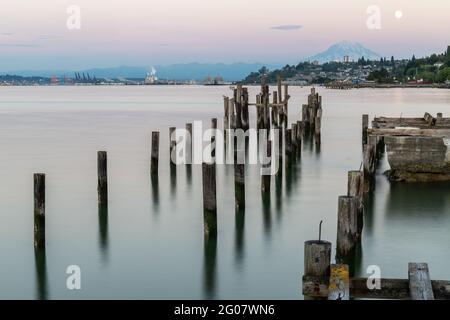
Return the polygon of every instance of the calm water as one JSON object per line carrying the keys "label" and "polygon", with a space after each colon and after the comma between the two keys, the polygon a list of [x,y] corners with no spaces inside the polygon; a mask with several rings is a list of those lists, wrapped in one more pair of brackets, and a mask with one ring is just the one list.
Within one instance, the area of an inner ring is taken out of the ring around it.
{"label": "calm water", "polygon": [[[216,244],[204,246],[203,233],[200,167],[193,166],[191,179],[183,166],[177,167],[176,181],[169,178],[168,144],[168,126],[184,127],[186,122],[202,119],[207,127],[212,117],[218,117],[221,127],[223,108],[222,95],[231,93],[227,87],[156,87],[0,87],[0,269],[0,298],[43,298],[150,298],[196,299],[209,298],[302,299],[300,287],[303,265],[303,241],[317,238],[318,221],[324,220],[323,237],[336,243],[337,196],[346,193],[347,171],[359,168],[361,161],[361,114],[397,116],[422,116],[425,111],[449,115],[450,91],[426,89],[404,89],[335,91],[319,88],[324,108],[322,142],[320,150],[304,142],[302,163],[296,163],[291,179],[284,179],[281,194],[277,194],[273,183],[271,201],[263,207],[260,191],[260,175],[257,167],[248,167],[246,174],[247,209],[244,218],[235,219],[233,167],[218,166],[217,180],[218,206],[218,239]],[[384,158],[378,171],[375,193],[368,206],[363,236],[362,258],[356,272],[363,277],[367,266],[375,264],[382,268],[382,276],[406,278],[408,261],[428,262],[433,279],[450,279],[448,247],[450,243],[450,184],[389,184],[381,173],[389,167]],[[33,193],[32,174],[36,172],[45,172],[47,176],[47,248],[45,257],[38,256],[36,264],[33,246]],[[108,150],[109,190],[109,212],[107,221],[99,219],[97,204],[96,155],[97,150]],[[154,130],[161,130],[160,178],[158,186],[152,186],[149,175],[150,133]],[[306,102],[309,88],[291,88],[290,122],[300,119],[301,104]],[[75,264],[82,269],[82,291],[66,290],[66,267]],[[258,88],[250,88],[252,101]]]}

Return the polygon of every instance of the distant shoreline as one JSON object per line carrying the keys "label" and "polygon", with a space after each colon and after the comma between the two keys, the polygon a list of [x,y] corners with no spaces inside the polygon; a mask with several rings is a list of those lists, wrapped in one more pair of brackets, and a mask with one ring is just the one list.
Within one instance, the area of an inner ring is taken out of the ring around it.
{"label": "distant shoreline", "polygon": [[[348,85],[342,86],[319,84],[309,84],[305,85],[289,84],[290,87],[322,87],[328,89],[340,90],[361,89],[392,89],[396,88],[417,89],[450,89],[450,85],[424,84],[425,85],[411,84],[370,84]],[[150,85],[134,84],[120,84],[116,83],[108,84],[79,84],[57,85],[52,85],[48,84],[42,85],[20,85],[16,84],[12,85],[0,85],[0,88],[5,87],[113,87],[111,86],[118,87],[168,87],[193,86],[200,87],[198,86],[209,87],[227,87],[236,85],[236,83],[219,84],[215,85],[193,84],[154,84]],[[260,86],[260,84],[251,83],[253,84],[243,83],[247,86]],[[270,83],[269,86],[274,86],[277,84]]]}

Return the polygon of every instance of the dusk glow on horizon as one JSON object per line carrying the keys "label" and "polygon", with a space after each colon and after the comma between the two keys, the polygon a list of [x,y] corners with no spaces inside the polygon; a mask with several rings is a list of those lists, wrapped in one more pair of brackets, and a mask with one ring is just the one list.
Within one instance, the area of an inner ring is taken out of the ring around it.
{"label": "dusk glow on horizon", "polygon": [[[422,56],[445,51],[450,42],[448,38],[450,1],[430,0],[426,2],[415,0],[369,0],[349,1],[319,0],[311,1],[289,0],[272,1],[268,0],[233,0],[223,1],[199,0],[128,0],[62,0],[3,0],[0,16],[0,71],[52,69],[76,69],[125,65],[146,65],[197,62],[222,63],[245,62],[282,63],[296,63],[303,58],[317,53],[342,40],[355,41],[384,56],[409,57],[413,54]],[[66,9],[72,5],[80,7],[81,28],[69,31],[66,24],[70,15]],[[380,10],[380,29],[372,30],[367,27],[367,8],[375,4]]]}

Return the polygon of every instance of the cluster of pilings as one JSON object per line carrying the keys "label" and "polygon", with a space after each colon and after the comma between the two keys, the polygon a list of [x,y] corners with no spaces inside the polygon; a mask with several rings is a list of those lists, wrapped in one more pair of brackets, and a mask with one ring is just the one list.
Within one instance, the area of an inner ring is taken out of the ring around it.
{"label": "cluster of pilings", "polygon": [[[223,119],[224,139],[224,145],[233,152],[234,160],[233,165],[234,171],[235,204],[236,216],[244,217],[246,203],[245,190],[245,164],[238,157],[247,157],[247,140],[239,143],[235,131],[240,129],[244,131],[250,128],[250,108],[255,107],[256,122],[254,125],[258,131],[267,134],[267,145],[258,144],[259,151],[264,150],[265,156],[270,159],[269,163],[262,164],[261,168],[270,168],[274,162],[278,163],[278,169],[274,175],[262,173],[260,185],[262,198],[265,206],[269,205],[266,199],[270,199],[272,179],[275,183],[277,197],[281,193],[283,173],[286,169],[286,179],[290,179],[291,171],[297,161],[301,160],[302,141],[305,137],[309,137],[312,133],[320,141],[321,120],[322,112],[322,99],[313,89],[308,97],[307,109],[302,110],[303,119],[295,121],[289,125],[288,116],[289,88],[278,80],[274,91],[270,95],[270,87],[263,78],[261,85],[261,92],[257,95],[254,103],[249,102],[248,89],[239,84],[234,88],[232,97],[224,97],[224,115]],[[217,123],[217,118],[211,118],[211,128],[214,132],[211,137],[211,162],[202,162],[203,208],[203,213],[205,244],[205,250],[215,252],[217,235],[217,204],[215,150]],[[34,176],[34,240],[35,252],[45,258],[45,174],[37,172]],[[108,215],[108,184],[107,151],[98,151],[97,158],[98,197],[99,221],[107,221]],[[153,186],[157,186],[159,175],[160,131],[152,131],[151,136],[150,175]],[[185,143],[187,174],[192,171],[193,155],[193,123],[187,123],[185,127],[186,132]],[[170,179],[176,179],[176,164],[172,156],[177,152],[177,142],[175,136],[176,127],[170,127],[168,148],[170,165]],[[278,148],[273,149],[276,143]]]}
{"label": "cluster of pilings", "polygon": [[316,140],[316,144],[320,144],[321,134],[322,107],[322,97],[316,92],[315,88],[311,88],[311,92],[308,96],[308,103],[302,105],[302,113],[303,127],[305,132],[314,134]]}

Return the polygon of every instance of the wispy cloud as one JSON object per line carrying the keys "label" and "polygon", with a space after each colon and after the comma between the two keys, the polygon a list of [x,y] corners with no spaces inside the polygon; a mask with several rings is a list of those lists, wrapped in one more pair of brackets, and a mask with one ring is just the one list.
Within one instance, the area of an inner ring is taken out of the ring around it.
{"label": "wispy cloud", "polygon": [[10,36],[14,35],[14,33],[8,32],[4,32],[0,34],[3,36]]}
{"label": "wispy cloud", "polygon": [[273,26],[269,29],[276,30],[280,30],[287,31],[298,30],[302,28],[303,26],[301,25],[293,24],[290,24],[286,25],[281,25]]}

